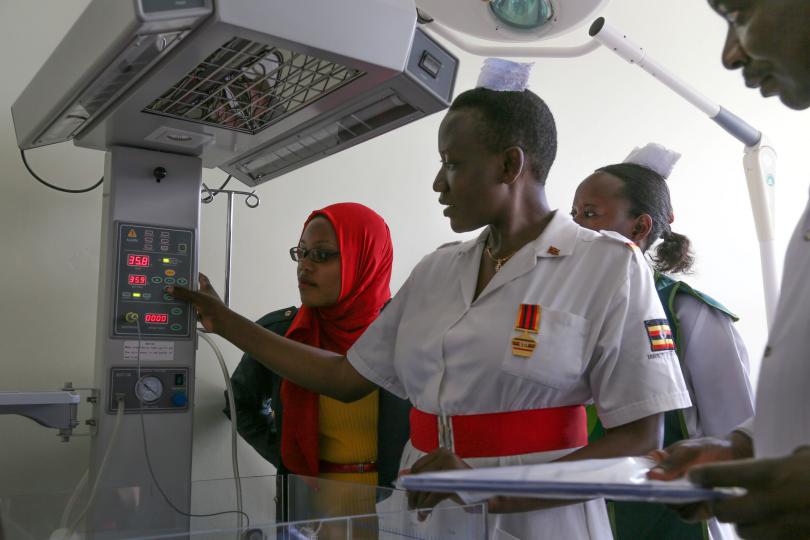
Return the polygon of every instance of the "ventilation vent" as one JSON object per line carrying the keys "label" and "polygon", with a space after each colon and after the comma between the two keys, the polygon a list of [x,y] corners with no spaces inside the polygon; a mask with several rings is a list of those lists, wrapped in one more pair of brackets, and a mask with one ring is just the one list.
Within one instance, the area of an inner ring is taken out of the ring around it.
{"label": "ventilation vent", "polygon": [[239,38],[233,38],[216,51],[151,104],[143,111],[204,124],[254,134],[339,88],[362,76],[364,72],[312,56]]}
{"label": "ventilation vent", "polygon": [[282,140],[265,148],[236,165],[236,169],[243,174],[250,176],[254,182],[261,182],[280,175],[315,160],[357,143],[396,126],[424,115],[420,110],[405,102],[398,95],[388,95],[339,118],[311,128],[305,131]]}

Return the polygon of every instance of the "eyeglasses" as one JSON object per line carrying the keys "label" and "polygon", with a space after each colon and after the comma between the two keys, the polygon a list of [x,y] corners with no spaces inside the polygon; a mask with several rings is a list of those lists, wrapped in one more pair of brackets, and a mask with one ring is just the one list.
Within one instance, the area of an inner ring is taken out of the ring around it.
{"label": "eyeglasses", "polygon": [[297,246],[290,248],[289,252],[292,260],[296,262],[300,262],[307,258],[311,261],[317,263],[323,263],[335,257],[339,256],[339,251],[330,251],[317,248],[307,249]]}

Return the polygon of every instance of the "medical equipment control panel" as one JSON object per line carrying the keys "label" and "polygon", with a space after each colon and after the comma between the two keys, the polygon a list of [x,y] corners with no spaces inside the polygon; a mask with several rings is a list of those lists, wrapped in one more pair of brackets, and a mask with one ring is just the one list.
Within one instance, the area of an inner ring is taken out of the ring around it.
{"label": "medical equipment control panel", "polygon": [[169,228],[118,222],[118,251],[116,271],[113,337],[171,338],[192,338],[193,322],[190,306],[185,302],[177,300],[164,292],[165,287],[171,285],[190,286],[192,279],[192,266],[194,245],[194,231],[189,229]]}
{"label": "medical equipment control panel", "polygon": [[115,413],[118,409],[118,397],[123,397],[124,409],[125,413],[134,412],[153,412],[184,411],[188,409],[189,391],[188,368],[136,368],[128,367],[126,368],[112,368],[110,373],[110,394],[108,402],[108,412]]}

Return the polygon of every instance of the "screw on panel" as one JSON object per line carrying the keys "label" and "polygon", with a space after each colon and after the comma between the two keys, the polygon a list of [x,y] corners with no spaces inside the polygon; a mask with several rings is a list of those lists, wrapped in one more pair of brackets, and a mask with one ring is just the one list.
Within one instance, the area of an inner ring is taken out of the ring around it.
{"label": "screw on panel", "polygon": [[164,167],[160,166],[158,166],[153,170],[153,174],[157,182],[159,182],[167,176],[167,171]]}

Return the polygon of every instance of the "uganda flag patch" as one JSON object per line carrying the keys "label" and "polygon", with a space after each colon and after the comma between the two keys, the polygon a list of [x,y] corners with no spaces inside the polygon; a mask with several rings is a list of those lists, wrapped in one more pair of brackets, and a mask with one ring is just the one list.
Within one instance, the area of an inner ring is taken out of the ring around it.
{"label": "uganda flag patch", "polygon": [[675,345],[670,327],[666,319],[657,319],[653,320],[648,320],[644,322],[650,343],[652,352],[672,350],[676,350]]}

